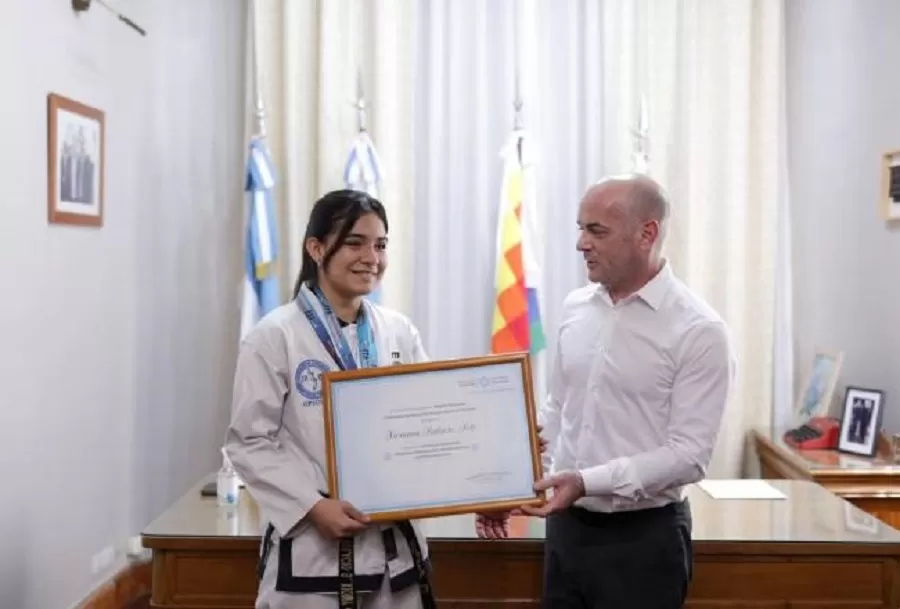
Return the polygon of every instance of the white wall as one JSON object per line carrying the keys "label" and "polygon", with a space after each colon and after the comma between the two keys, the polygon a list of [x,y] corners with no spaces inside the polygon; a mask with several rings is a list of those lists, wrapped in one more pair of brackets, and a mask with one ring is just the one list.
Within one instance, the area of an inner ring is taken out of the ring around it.
{"label": "white wall", "polygon": [[[799,383],[806,372],[815,346],[844,350],[846,361],[835,401],[841,403],[847,383],[886,390],[885,429],[900,432],[900,230],[887,228],[878,215],[881,155],[888,150],[900,148],[900,86],[895,65],[900,54],[900,3],[895,0],[787,0],[788,113],[794,253],[795,320]],[[841,414],[837,403],[833,413]]]}
{"label": "white wall", "polygon": [[[225,429],[236,340],[243,170],[243,3],[214,0],[132,0],[113,3],[148,30],[148,37],[139,36],[97,5],[88,14],[74,15],[67,0],[4,1],[0,24],[0,135],[0,278],[0,475],[0,608],[63,609],[74,604],[110,573],[90,570],[94,554],[137,533],[168,504],[219,462],[217,449]],[[106,225],[100,230],[46,225],[46,96],[51,90],[107,111]]]}

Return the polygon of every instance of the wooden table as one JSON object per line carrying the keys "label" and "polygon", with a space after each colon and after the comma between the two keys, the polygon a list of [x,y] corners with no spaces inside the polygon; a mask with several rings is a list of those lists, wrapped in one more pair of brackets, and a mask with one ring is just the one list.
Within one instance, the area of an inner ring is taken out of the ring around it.
{"label": "wooden table", "polygon": [[[780,500],[714,500],[698,487],[688,489],[694,518],[695,574],[687,607],[697,608],[751,607],[758,609],[826,607],[832,609],[900,607],[900,533],[810,481],[770,481],[787,496]],[[260,526],[256,504],[245,494],[237,510],[218,509],[214,498],[200,498],[200,483],[157,519],[143,533],[143,545],[153,550],[152,607],[169,609],[253,607],[257,584],[255,574]],[[440,609],[513,608],[538,607],[541,594],[544,520],[526,518],[514,519],[511,539],[500,541],[477,540],[471,515],[424,520],[435,571],[434,583]]]}
{"label": "wooden table", "polygon": [[766,429],[752,431],[752,438],[759,458],[762,477],[770,479],[810,480],[815,482],[893,527],[900,528],[900,465],[895,465],[889,455],[890,450],[883,438],[878,453],[873,458],[841,453],[836,450],[798,450],[784,443],[781,433]]}

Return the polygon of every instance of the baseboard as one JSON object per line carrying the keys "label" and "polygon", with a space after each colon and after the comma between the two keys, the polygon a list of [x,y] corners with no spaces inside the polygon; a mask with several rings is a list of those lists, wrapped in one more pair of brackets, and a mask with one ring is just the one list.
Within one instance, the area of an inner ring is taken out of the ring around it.
{"label": "baseboard", "polygon": [[86,599],[76,606],[76,609],[138,609],[149,606],[149,599],[151,588],[152,569],[150,562],[143,561],[129,563],[106,582],[100,586]]}

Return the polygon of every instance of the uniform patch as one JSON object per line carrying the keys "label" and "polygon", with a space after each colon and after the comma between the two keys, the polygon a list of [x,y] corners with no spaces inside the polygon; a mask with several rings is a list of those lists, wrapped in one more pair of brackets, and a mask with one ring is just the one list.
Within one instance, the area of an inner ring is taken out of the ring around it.
{"label": "uniform patch", "polygon": [[318,360],[312,359],[308,359],[303,361],[297,366],[294,377],[295,386],[297,391],[308,401],[314,402],[321,400],[322,383],[321,378],[322,373],[328,371],[329,367],[324,363]]}

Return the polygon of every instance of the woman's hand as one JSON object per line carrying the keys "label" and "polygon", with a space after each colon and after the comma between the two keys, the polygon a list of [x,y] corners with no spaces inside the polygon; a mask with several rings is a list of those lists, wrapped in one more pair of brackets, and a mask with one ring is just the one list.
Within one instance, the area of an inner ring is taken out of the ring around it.
{"label": "woman's hand", "polygon": [[510,515],[520,515],[519,509],[510,511],[486,512],[475,514],[475,523],[476,533],[479,538],[486,539],[503,539],[508,538],[509,534]]}
{"label": "woman's hand", "polygon": [[324,537],[334,539],[349,537],[365,529],[370,519],[354,507],[349,502],[330,499],[321,499],[312,507],[308,513],[309,518]]}

